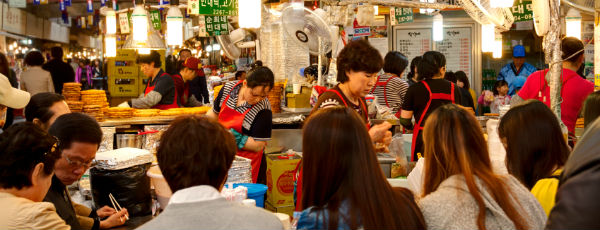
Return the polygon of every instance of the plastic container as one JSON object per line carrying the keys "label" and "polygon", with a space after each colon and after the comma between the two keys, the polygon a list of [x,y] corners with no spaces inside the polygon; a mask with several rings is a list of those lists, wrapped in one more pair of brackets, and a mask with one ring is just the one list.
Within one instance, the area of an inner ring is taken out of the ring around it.
{"label": "plastic container", "polygon": [[247,197],[248,199],[252,199],[256,201],[256,206],[262,208],[264,208],[264,198],[267,191],[267,186],[262,184],[243,183],[233,184],[233,188],[235,188],[238,186],[243,186],[247,188],[248,188],[248,193]]}
{"label": "plastic container", "polygon": [[146,174],[151,180],[151,182],[154,187],[157,197],[157,199],[162,209],[166,208],[167,205],[172,195],[172,192],[168,184],[164,178],[160,169],[158,166],[152,166],[148,171]]}

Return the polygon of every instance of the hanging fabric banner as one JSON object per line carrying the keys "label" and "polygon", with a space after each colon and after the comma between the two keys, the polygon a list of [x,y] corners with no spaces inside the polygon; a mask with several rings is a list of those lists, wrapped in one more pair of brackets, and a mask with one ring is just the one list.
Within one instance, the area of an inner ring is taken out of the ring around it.
{"label": "hanging fabric banner", "polygon": [[198,15],[200,10],[199,5],[199,0],[188,0],[187,5],[187,13],[190,15]]}
{"label": "hanging fabric banner", "polygon": [[119,27],[121,31],[121,33],[126,34],[130,33],[130,31],[128,15],[127,13],[121,13],[117,16],[119,16]]}
{"label": "hanging fabric banner", "polygon": [[161,14],[159,10],[151,10],[150,13],[151,24],[152,24],[154,29],[160,31],[161,29]]}
{"label": "hanging fabric banner", "polygon": [[65,6],[68,6],[66,7],[71,6],[72,0],[64,0]]}
{"label": "hanging fabric banner", "polygon": [[65,10],[66,11],[62,11],[62,16],[61,14],[64,24],[69,24],[69,17],[67,11]]}
{"label": "hanging fabric banner", "polygon": [[106,4],[106,0],[100,0],[101,6],[102,7],[104,7]]}
{"label": "hanging fabric banner", "polygon": [[59,0],[59,7],[60,11],[64,11],[66,10],[66,6],[65,5],[64,0]]}
{"label": "hanging fabric banner", "polygon": [[89,13],[93,12],[93,4],[92,0],[87,0],[87,12]]}
{"label": "hanging fabric banner", "polygon": [[82,30],[83,29],[85,29],[87,27],[86,22],[86,17],[80,17],[81,22],[80,22]]}
{"label": "hanging fabric banner", "polygon": [[160,10],[164,10],[163,4],[164,6],[164,0],[159,0],[158,4],[159,2],[159,8]]}
{"label": "hanging fabric banner", "polygon": [[33,0],[33,5],[40,5],[40,0]]}
{"label": "hanging fabric banner", "polygon": [[40,0],[40,3],[43,4],[48,4],[48,0]]}
{"label": "hanging fabric banner", "polygon": [[117,0],[113,0],[112,2],[113,6],[112,5],[113,9],[113,10],[117,11],[118,9],[118,7]]}

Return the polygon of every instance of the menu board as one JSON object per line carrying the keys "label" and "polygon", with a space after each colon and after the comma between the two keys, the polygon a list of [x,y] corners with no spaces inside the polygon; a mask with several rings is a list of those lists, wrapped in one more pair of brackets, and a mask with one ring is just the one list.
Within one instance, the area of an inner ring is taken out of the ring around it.
{"label": "menu board", "polygon": [[[424,53],[432,49],[432,33],[431,29],[396,29],[395,32],[395,50],[403,54],[408,58],[409,62],[415,57],[420,56]],[[408,69],[404,71],[403,78],[409,71]]]}
{"label": "menu board", "polygon": [[466,28],[444,28],[444,38],[441,42],[436,42],[436,50],[440,52],[445,55],[446,59],[446,63],[447,71],[451,71],[453,72],[460,71],[464,71],[469,79],[471,78],[472,62],[472,49],[471,32],[471,28],[464,27]]}

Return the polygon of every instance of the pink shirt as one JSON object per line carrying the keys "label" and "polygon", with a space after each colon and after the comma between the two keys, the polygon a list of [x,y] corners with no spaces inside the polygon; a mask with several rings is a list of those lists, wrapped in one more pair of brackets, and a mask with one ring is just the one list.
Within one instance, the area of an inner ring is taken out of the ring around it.
{"label": "pink shirt", "polygon": [[[580,77],[575,71],[567,69],[563,69],[562,80],[563,85],[561,95],[563,99],[563,102],[561,106],[561,117],[563,122],[567,127],[570,132],[574,132],[574,128],[580,111],[587,96],[594,92],[594,84]],[[536,99],[541,101],[550,107],[550,88],[544,78],[549,69],[545,70],[537,71],[530,75],[522,88],[518,93],[519,96],[525,100],[530,99]]]}

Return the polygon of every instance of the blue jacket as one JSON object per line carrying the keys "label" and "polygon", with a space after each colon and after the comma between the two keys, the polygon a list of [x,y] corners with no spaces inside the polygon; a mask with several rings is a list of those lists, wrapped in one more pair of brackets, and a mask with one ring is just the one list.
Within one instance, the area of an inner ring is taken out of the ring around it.
{"label": "blue jacket", "polygon": [[520,70],[521,71],[517,73],[516,68],[512,62],[510,63],[505,65],[501,70],[497,78],[497,80],[504,80],[508,83],[509,87],[509,92],[508,94],[512,97],[515,93],[516,89],[515,88],[511,83],[517,76],[522,76],[526,78],[533,73],[537,71],[537,68],[532,65],[528,63],[524,63]]}
{"label": "blue jacket", "polygon": [[[303,210],[298,220],[297,228],[298,230],[305,229],[327,229],[329,215],[329,211],[325,208],[319,209],[313,206],[313,207]],[[338,220],[338,230],[346,229],[350,229],[350,225],[345,220],[342,216],[349,216],[349,203],[350,202],[346,201],[341,204],[339,212],[340,216]],[[326,223],[325,225],[322,223]]]}

